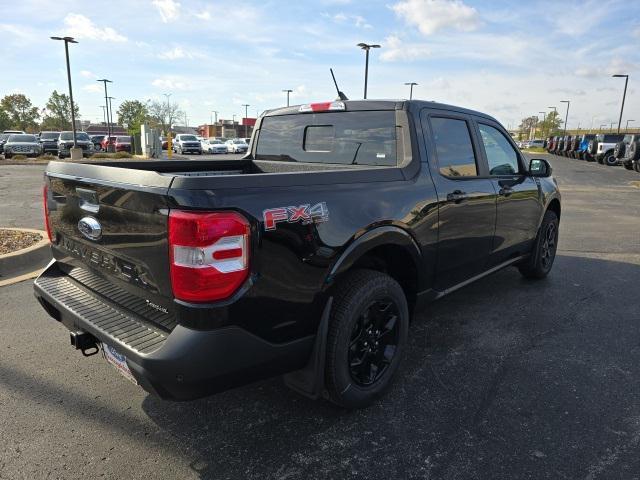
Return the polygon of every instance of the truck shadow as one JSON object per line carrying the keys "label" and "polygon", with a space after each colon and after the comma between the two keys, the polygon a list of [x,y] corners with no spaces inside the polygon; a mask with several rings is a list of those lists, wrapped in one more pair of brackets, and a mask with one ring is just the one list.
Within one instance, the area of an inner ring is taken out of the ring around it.
{"label": "truck shadow", "polygon": [[[152,421],[168,433],[200,478],[344,478],[350,476],[376,478],[447,477],[455,473],[462,478],[495,478],[496,458],[510,475],[506,477],[571,478],[588,473],[588,465],[621,437],[604,432],[609,424],[617,432],[631,429],[619,412],[640,416],[640,349],[636,323],[640,320],[637,299],[619,294],[621,290],[640,283],[640,264],[559,254],[553,274],[543,281],[524,281],[515,269],[508,269],[435,302],[414,320],[402,371],[389,394],[364,411],[344,412],[323,401],[312,402],[288,390],[277,378],[190,403],[170,403],[148,395],[141,406]],[[566,446],[580,445],[579,451]]]}

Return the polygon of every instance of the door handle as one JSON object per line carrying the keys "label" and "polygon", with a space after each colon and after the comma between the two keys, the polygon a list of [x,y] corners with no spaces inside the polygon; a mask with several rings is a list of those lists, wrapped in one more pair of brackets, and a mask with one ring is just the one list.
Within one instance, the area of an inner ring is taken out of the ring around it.
{"label": "door handle", "polygon": [[507,186],[500,188],[499,193],[502,196],[508,196],[512,194],[513,193],[513,189],[511,187]]}
{"label": "door handle", "polygon": [[456,203],[459,203],[464,200],[468,198],[467,194],[465,192],[458,190],[455,191],[447,194],[447,201],[452,201]]}

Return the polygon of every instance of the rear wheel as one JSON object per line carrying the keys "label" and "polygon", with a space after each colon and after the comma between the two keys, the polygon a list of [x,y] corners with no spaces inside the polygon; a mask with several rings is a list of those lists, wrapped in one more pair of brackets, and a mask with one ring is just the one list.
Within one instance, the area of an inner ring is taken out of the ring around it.
{"label": "rear wheel", "polygon": [[331,402],[345,408],[362,408],[371,404],[388,389],[399,366],[407,340],[409,316],[406,298],[401,286],[392,278],[386,274],[370,270],[356,270],[342,280],[332,311],[327,342],[326,373],[326,386]]}
{"label": "rear wheel", "polygon": [[545,214],[544,218],[539,230],[530,258],[525,263],[518,266],[520,272],[524,277],[534,279],[540,279],[546,277],[551,270],[554,262],[557,248],[559,220],[556,214],[549,209]]}
{"label": "rear wheel", "polygon": [[605,153],[605,155],[603,161],[604,164],[608,166],[615,166],[618,164],[618,160],[615,156],[612,151]]}

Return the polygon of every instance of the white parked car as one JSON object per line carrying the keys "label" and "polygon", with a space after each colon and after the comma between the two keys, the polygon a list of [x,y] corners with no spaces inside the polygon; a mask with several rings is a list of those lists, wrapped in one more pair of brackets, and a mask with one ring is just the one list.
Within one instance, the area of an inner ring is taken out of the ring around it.
{"label": "white parked car", "polygon": [[227,146],[223,141],[213,139],[209,139],[202,142],[202,146],[203,152],[211,154],[222,154],[227,153]]}
{"label": "white parked car", "polygon": [[246,153],[248,150],[248,145],[243,138],[236,138],[227,141],[226,144],[228,153]]}

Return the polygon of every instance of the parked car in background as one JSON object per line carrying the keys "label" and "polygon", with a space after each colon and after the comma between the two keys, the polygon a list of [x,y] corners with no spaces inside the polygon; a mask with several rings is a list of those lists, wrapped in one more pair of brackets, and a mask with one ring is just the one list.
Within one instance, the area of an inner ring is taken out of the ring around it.
{"label": "parked car in background", "polygon": [[115,145],[116,137],[117,136],[107,136],[105,135],[102,140],[100,146],[101,144],[101,151],[107,152],[108,151],[110,146]]}
{"label": "parked car in background", "polygon": [[106,136],[102,134],[100,135],[91,135],[90,138],[94,146],[94,150],[99,153],[102,149],[102,141],[103,141],[105,137]]}
{"label": "parked car in background", "polygon": [[594,158],[598,163],[611,166],[618,164],[618,160],[614,155],[614,151],[616,144],[624,138],[624,134],[597,134],[595,140],[597,141],[597,145],[595,149]]}
{"label": "parked car in background", "polygon": [[38,136],[41,148],[42,154],[49,153],[57,155],[58,151],[58,139],[61,132],[55,132],[48,131],[44,132],[40,132],[39,136]]}
{"label": "parked car in background", "polygon": [[30,157],[38,157],[41,153],[41,147],[38,138],[32,134],[10,134],[4,146],[4,155],[6,159],[10,159],[15,155],[24,155]]}
{"label": "parked car in background", "polygon": [[589,145],[589,142],[595,138],[595,134],[584,134],[579,137],[579,142],[578,147],[573,157],[580,159],[585,160],[585,156],[587,153]]}
{"label": "parked car in background", "polygon": [[626,169],[640,171],[640,134],[626,134],[623,138],[623,140],[617,144],[614,150],[614,155],[618,160]]}
{"label": "parked car in background", "polygon": [[[58,157],[61,159],[66,157],[70,157],[70,149],[74,146],[73,135],[73,131],[64,131],[60,133],[58,144]],[[76,141],[77,147],[81,149],[84,157],[88,157],[94,153],[94,149],[93,144],[88,134],[84,132],[76,132]]]}
{"label": "parked car in background", "polygon": [[544,148],[545,142],[545,140],[541,139],[536,139],[529,141],[528,148]]}
{"label": "parked car in background", "polygon": [[203,146],[203,151],[210,154],[222,154],[227,153],[227,147],[225,143],[220,140],[210,139],[204,141]]}
{"label": "parked car in background", "polygon": [[250,145],[251,140],[250,136],[249,138],[244,138],[245,142],[246,143],[248,144],[246,145]]}
{"label": "parked car in background", "polygon": [[226,142],[227,150],[228,153],[246,153],[248,150],[248,145],[243,138],[234,138],[236,139],[231,139]]}
{"label": "parked car in background", "polygon": [[560,155],[562,151],[564,148],[564,137],[562,136],[560,136],[556,138],[558,139],[556,145],[554,151],[555,154]]}
{"label": "parked car in background", "polygon": [[10,136],[12,134],[4,133],[2,134],[0,134],[0,153],[3,153],[4,145]]}
{"label": "parked car in background", "polygon": [[132,153],[132,144],[130,136],[117,136],[114,143],[116,152],[127,152]]}
{"label": "parked car in background", "polygon": [[195,153],[201,155],[203,151],[202,146],[196,135],[190,134],[178,134],[175,138],[173,145],[173,149],[175,153],[183,154],[186,153]]}

